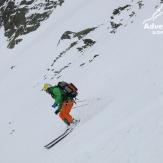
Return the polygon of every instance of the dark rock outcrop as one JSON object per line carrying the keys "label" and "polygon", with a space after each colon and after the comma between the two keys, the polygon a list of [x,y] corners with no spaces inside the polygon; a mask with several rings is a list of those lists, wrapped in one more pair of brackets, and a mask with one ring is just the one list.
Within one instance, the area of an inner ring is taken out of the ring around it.
{"label": "dark rock outcrop", "polygon": [[0,3],[0,26],[4,26],[4,34],[7,38],[8,42],[8,48],[14,48],[16,44],[17,44],[23,40],[22,36],[27,34],[36,30],[40,27],[42,21],[46,20],[54,10],[57,6],[61,6],[63,4],[64,0],[55,0],[57,1],[50,0],[46,0],[42,1],[38,0],[23,0],[19,3],[17,3],[13,0],[1,0]]}

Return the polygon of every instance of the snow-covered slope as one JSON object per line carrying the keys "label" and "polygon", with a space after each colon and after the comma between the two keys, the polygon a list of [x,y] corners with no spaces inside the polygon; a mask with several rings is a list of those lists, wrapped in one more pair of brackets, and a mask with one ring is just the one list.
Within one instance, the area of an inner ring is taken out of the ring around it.
{"label": "snow-covered slope", "polygon": [[[163,67],[162,43],[163,39],[162,35],[154,35],[148,30],[144,30],[143,21],[151,17],[152,15],[160,5],[160,1],[156,0],[152,2],[135,0],[131,1],[127,0],[123,1],[91,0],[70,0],[64,2],[62,6],[56,9],[46,21],[34,32],[22,36],[23,40],[12,50],[6,48],[6,38],[3,37],[3,25],[0,30],[1,41],[0,48],[0,144],[0,162],[5,163],[50,163],[54,162],[65,163],[127,163],[163,163],[163,154],[163,109],[163,77],[162,73]],[[79,100],[72,112],[75,118],[80,118],[81,122],[77,128],[67,137],[61,142],[50,150],[43,149],[43,146],[65,130],[66,126],[53,112],[51,108],[53,101],[45,92],[41,91],[42,85],[46,82],[54,84],[62,80],[73,82],[79,89]]]}

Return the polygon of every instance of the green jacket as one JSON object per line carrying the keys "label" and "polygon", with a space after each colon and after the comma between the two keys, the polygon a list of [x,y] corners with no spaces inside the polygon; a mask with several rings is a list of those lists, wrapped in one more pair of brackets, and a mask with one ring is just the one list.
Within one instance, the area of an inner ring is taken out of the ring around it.
{"label": "green jacket", "polygon": [[60,88],[58,86],[55,86],[48,88],[47,92],[50,94],[55,101],[56,104],[58,104],[58,108],[55,113],[58,114],[60,112],[62,105],[65,100],[72,100],[74,99],[70,97],[66,97],[64,91]]}
{"label": "green jacket", "polygon": [[63,90],[58,87],[59,86],[56,86],[48,88],[47,92],[48,90],[48,92],[52,97],[55,101],[55,103],[59,105],[59,108],[61,106],[64,100],[64,94]]}

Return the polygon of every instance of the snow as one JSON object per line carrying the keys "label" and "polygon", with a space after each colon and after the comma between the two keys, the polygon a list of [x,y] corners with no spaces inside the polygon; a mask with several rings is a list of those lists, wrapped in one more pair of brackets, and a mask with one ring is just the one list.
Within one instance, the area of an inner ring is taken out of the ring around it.
{"label": "snow", "polygon": [[[163,67],[162,43],[163,39],[161,34],[156,36],[143,29],[143,21],[151,16],[158,1],[149,2],[144,0],[144,7],[139,11],[134,19],[134,23],[118,29],[116,34],[109,33],[109,19],[114,8],[125,5],[127,1],[121,1],[93,0],[88,1],[84,0],[69,0],[64,3],[62,7],[58,8],[50,18],[44,22],[38,30],[24,37],[24,40],[13,50],[6,49],[5,38],[2,38],[2,44],[0,44],[0,125],[1,130],[0,135],[0,162],[5,163],[50,163],[54,162],[65,163],[131,163],[163,163],[163,157],[162,155],[163,151],[163,99],[163,77],[162,73]],[[42,147],[56,137],[65,130],[66,126],[53,112],[51,108],[53,101],[50,96],[41,90],[44,83],[47,82],[54,84],[61,80],[72,82],[79,88],[79,99],[84,101],[76,103],[78,107],[73,109],[72,114],[81,121],[78,127],[67,137],[61,142],[50,150],[45,149]],[[57,49],[57,44],[62,34],[67,30],[71,30],[75,32],[100,25],[98,29],[86,36],[97,41],[94,47],[87,49],[82,56],[74,49],[56,63],[55,66],[56,71],[71,61],[71,66],[63,72],[61,78],[52,80],[48,79],[44,80],[43,75],[51,76],[46,70],[62,49],[67,48],[67,42],[63,42]],[[87,62],[96,54],[100,55],[91,63]],[[78,66],[83,62],[87,64],[83,67]],[[2,33],[2,29],[0,29],[0,36]],[[11,70],[11,66],[16,66],[12,69]]]}

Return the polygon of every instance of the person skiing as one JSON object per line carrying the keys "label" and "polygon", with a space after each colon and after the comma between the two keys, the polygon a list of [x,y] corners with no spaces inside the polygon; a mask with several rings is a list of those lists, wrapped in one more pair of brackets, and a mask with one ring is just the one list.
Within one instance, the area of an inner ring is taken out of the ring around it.
{"label": "person skiing", "polygon": [[77,95],[77,88],[71,83],[69,84],[65,82],[59,82],[58,85],[52,86],[51,84],[45,83],[42,90],[43,90],[47,93],[50,94],[55,101],[52,107],[56,109],[55,112],[56,115],[59,114],[59,117],[69,126],[74,123],[78,121],[74,119],[70,113],[74,104],[75,104],[75,100],[74,99]]}

